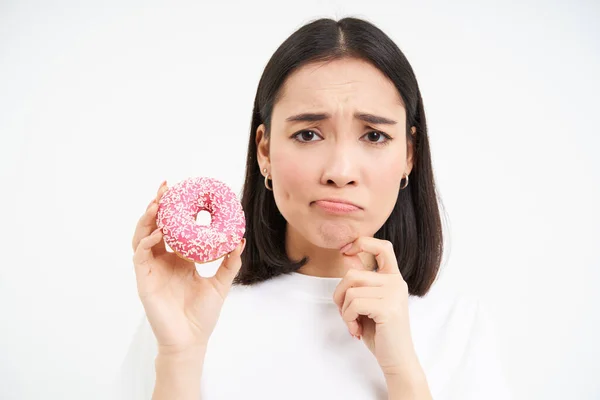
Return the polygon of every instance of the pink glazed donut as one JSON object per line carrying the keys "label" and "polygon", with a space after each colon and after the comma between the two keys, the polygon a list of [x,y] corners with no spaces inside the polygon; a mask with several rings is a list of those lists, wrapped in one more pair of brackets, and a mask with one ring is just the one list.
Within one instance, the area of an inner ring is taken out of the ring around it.
{"label": "pink glazed donut", "polygon": [[[157,226],[162,230],[165,241],[174,252],[183,259],[197,263],[206,263],[217,259],[234,250],[242,239],[245,232],[245,218],[242,206],[233,191],[225,184],[215,179],[206,177],[196,177],[184,180],[170,187],[161,197],[157,214]],[[211,222],[209,226],[197,224],[196,219],[199,212],[205,210],[211,214]]]}

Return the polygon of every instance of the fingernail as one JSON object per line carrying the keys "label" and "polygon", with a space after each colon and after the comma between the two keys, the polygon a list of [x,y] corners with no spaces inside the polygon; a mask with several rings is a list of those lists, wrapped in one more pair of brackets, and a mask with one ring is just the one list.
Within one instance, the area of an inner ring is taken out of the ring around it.
{"label": "fingernail", "polygon": [[351,248],[352,244],[353,243],[348,243],[348,244],[341,248],[340,251],[342,253],[343,253],[349,249]]}
{"label": "fingernail", "polygon": [[159,231],[160,233],[161,228],[159,228],[155,229],[152,233],[152,235],[154,235],[158,233]]}

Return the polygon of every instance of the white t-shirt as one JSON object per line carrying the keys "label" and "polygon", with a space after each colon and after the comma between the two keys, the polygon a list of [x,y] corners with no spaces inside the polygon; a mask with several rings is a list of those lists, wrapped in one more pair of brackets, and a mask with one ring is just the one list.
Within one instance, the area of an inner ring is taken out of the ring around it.
{"label": "white t-shirt", "polygon": [[[226,299],[216,326],[209,341],[201,381],[201,400],[276,399],[305,399],[388,400],[384,376],[375,358],[363,342],[351,337],[333,301],[333,293],[341,278],[324,278],[292,273],[278,276],[253,286],[233,286]],[[411,330],[416,352],[427,378],[434,400],[511,399],[496,351],[495,337],[488,314],[478,301],[439,290],[435,284],[424,298],[409,295],[409,313]],[[144,314],[113,388],[118,392],[112,398],[132,400],[149,400],[152,396],[155,379],[154,361],[157,353],[155,338]]]}

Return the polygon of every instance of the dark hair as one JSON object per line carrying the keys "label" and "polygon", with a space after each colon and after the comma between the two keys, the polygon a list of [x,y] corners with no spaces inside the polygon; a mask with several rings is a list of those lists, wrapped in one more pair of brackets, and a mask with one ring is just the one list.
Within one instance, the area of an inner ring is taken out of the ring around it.
{"label": "dark hair", "polygon": [[[269,138],[273,108],[280,96],[285,79],[294,71],[308,63],[330,61],[348,57],[361,59],[369,62],[384,73],[395,85],[404,103],[406,110],[406,138],[414,145],[413,165],[408,186],[400,191],[393,211],[381,228],[376,233],[374,237],[390,241],[393,245],[401,274],[407,283],[410,294],[421,296],[426,294],[435,280],[441,263],[443,248],[442,227],[434,182],[423,102],[415,75],[406,57],[388,36],[371,23],[357,18],[348,17],[337,21],[325,18],[312,21],[295,31],[275,52],[267,64],[260,80],[255,98],[247,156],[246,172],[241,202],[246,216],[246,246],[242,256],[242,266],[233,284],[250,285],[286,273],[298,270],[308,261],[306,257],[299,261],[289,260],[285,247],[285,232],[287,223],[277,208],[272,192],[266,189],[257,159],[256,131],[260,124],[265,123],[265,138]],[[411,135],[410,126],[416,126],[416,136]]]}

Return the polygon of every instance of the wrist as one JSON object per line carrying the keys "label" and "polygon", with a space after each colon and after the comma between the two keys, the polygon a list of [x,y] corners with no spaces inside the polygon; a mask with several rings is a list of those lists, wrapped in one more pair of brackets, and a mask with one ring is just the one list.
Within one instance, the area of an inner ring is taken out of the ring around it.
{"label": "wrist", "polygon": [[184,370],[186,374],[193,375],[191,374],[201,373],[204,361],[205,351],[198,350],[196,351],[189,350],[184,352],[166,354],[162,353],[157,354],[155,361],[155,368],[157,373],[166,371],[170,372],[174,371],[179,372]]}
{"label": "wrist", "polygon": [[164,400],[176,398],[184,400],[191,399],[198,399],[200,395],[200,387],[201,377],[203,370],[204,358],[206,351],[205,347],[202,346],[198,347],[191,347],[174,351],[174,348],[161,349],[155,359],[156,381],[152,400]]}
{"label": "wrist", "polygon": [[186,359],[192,359],[195,357],[204,357],[207,347],[206,345],[189,345],[185,346],[163,345],[158,344],[158,352],[157,356],[160,356],[164,358],[177,359],[177,358]]}
{"label": "wrist", "polygon": [[388,390],[389,400],[412,399],[431,399],[428,383],[424,372],[420,368],[410,370],[396,371],[392,373],[385,374],[385,379]]}
{"label": "wrist", "polygon": [[384,374],[384,378],[387,384],[401,384],[407,386],[413,387],[417,387],[427,385],[427,380],[425,375],[423,371],[417,371],[405,371],[401,373],[392,373]]}
{"label": "wrist", "polygon": [[395,363],[387,365],[380,365],[383,373],[386,378],[398,380],[401,379],[408,380],[415,379],[419,379],[421,374],[424,374],[418,357],[413,347],[407,345],[402,348],[399,355],[395,357]]}
{"label": "wrist", "polygon": [[170,371],[175,371],[182,374],[192,376],[196,374],[201,374],[206,352],[206,347],[193,347],[174,351],[171,348],[167,350],[163,349],[160,349],[155,359],[155,367],[157,374],[163,372]]}

